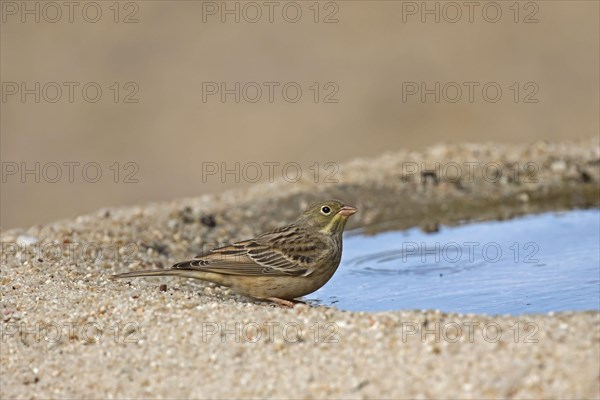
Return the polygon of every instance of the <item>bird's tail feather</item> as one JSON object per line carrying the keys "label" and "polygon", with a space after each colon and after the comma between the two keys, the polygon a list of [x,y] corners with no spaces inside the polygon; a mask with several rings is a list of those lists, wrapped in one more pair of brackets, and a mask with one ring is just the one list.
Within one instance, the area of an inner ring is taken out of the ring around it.
{"label": "bird's tail feather", "polygon": [[198,272],[196,271],[183,270],[171,269],[155,269],[157,270],[136,271],[117,274],[111,276],[110,279],[127,278],[139,277],[156,276],[174,276],[194,278],[198,278]]}

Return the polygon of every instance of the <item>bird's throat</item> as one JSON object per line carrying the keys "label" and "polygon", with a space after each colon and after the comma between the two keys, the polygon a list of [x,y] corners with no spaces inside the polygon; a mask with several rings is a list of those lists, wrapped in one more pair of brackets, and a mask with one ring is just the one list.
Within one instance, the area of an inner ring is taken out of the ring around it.
{"label": "bird's throat", "polygon": [[331,235],[337,232],[341,232],[344,228],[346,223],[347,218],[343,216],[339,215],[336,215],[325,227],[320,230],[320,232],[324,234]]}

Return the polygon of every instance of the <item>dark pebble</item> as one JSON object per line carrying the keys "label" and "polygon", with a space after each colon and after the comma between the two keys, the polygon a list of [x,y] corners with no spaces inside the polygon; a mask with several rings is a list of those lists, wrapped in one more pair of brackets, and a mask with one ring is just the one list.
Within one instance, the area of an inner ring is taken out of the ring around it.
{"label": "dark pebble", "polygon": [[432,183],[436,186],[439,182],[439,179],[437,174],[436,171],[428,170],[421,172],[421,180],[423,184],[427,184]]}
{"label": "dark pebble", "polygon": [[214,216],[210,215],[206,215],[208,216],[203,216],[200,218],[200,222],[204,225],[210,228],[213,228],[217,226]]}
{"label": "dark pebble", "polygon": [[585,171],[581,171],[580,176],[582,182],[587,183],[591,182],[592,180],[592,178],[590,174]]}

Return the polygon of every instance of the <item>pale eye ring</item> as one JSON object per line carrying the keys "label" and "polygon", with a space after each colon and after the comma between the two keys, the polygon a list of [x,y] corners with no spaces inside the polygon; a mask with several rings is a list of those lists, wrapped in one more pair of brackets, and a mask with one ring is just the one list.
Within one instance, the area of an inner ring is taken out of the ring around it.
{"label": "pale eye ring", "polygon": [[321,212],[325,215],[326,215],[330,214],[331,210],[328,206],[324,206],[321,208]]}

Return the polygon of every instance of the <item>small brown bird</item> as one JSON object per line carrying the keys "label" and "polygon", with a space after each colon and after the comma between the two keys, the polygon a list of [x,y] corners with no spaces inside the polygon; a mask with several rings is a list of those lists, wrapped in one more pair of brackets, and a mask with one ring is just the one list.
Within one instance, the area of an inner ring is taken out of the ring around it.
{"label": "small brown bird", "polygon": [[268,300],[287,306],[294,306],[292,300],[309,294],[319,289],[333,276],[340,262],[342,251],[342,234],[348,218],[359,210],[336,200],[329,200],[312,205],[292,224],[262,234],[256,238],[213,249],[196,257],[192,260],[178,263],[167,269],[152,270],[117,274],[112,278],[126,278],[144,276],[176,276],[192,278],[213,282],[231,288],[238,293],[259,299]]}

